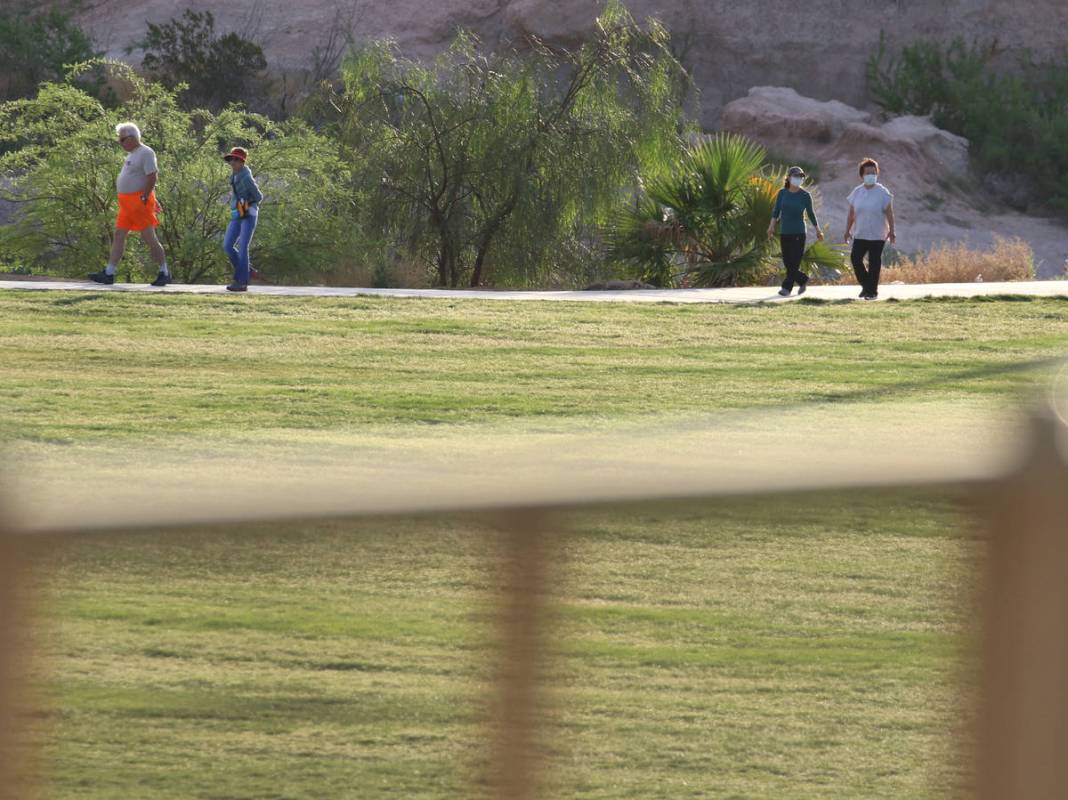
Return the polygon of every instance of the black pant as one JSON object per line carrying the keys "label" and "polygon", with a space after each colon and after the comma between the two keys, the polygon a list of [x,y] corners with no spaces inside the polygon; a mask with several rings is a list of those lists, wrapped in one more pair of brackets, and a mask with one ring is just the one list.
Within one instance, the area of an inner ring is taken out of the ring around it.
{"label": "black pant", "polygon": [[[885,240],[869,240],[855,239],[853,245],[851,256],[852,265],[858,282],[867,295],[877,295],[881,266],[881,261],[885,244]],[[864,261],[865,254],[868,258],[868,266],[865,270]]]}
{"label": "black pant", "polygon": [[783,290],[789,291],[793,289],[795,282],[803,284],[808,282],[808,276],[800,271],[800,266],[805,252],[806,234],[782,234],[780,238],[783,262],[786,269],[786,277],[782,285]]}

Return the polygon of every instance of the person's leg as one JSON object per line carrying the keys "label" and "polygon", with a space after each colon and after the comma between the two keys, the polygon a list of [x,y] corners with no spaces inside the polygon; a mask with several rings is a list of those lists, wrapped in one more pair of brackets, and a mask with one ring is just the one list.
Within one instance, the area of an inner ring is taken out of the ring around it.
{"label": "person's leg", "polygon": [[114,275],[123,256],[127,239],[129,233],[128,229],[116,228],[114,232],[113,241],[110,257],[107,265],[105,269],[106,274],[110,275]]}
{"label": "person's leg", "polygon": [[790,237],[784,234],[780,234],[780,246],[781,258],[784,269],[784,279],[781,285],[781,290],[785,292],[791,291],[793,287],[790,266]]}
{"label": "person's leg", "polygon": [[783,234],[778,240],[783,252],[783,267],[786,271],[786,276],[783,280],[782,289],[783,292],[790,292],[794,291],[794,273],[797,268],[794,258],[794,254],[797,249],[796,245],[797,237],[790,234]]}
{"label": "person's leg", "polygon": [[103,270],[87,274],[90,281],[108,285],[114,284],[118,266],[123,255],[129,230],[117,226],[114,231],[112,245],[109,259]]}
{"label": "person's leg", "polygon": [[257,216],[250,215],[241,219],[240,234],[237,251],[238,255],[238,271],[239,275],[235,275],[235,281],[244,284],[249,283],[250,273],[250,259],[249,250],[251,241],[254,235],[257,223]]}
{"label": "person's leg", "polygon": [[142,240],[148,249],[152,258],[159,267],[160,272],[169,275],[169,269],[166,262],[166,257],[162,245],[159,241],[154,227],[149,227],[140,232]]}
{"label": "person's leg", "polygon": [[234,220],[230,221],[224,236],[223,248],[232,265],[234,272],[234,280],[236,283],[239,269],[239,263],[237,254],[235,250],[235,244],[239,238],[241,230],[240,220]]}
{"label": "person's leg", "polygon": [[864,265],[864,257],[867,251],[865,240],[854,239],[851,254],[851,261],[857,281],[861,288],[862,292],[866,294],[868,290],[869,277]]}
{"label": "person's leg", "polygon": [[881,240],[872,242],[869,252],[869,294],[873,296],[877,295],[880,277],[882,257],[886,242]]}
{"label": "person's leg", "polygon": [[781,287],[783,291],[791,291],[799,275],[799,268],[804,251],[805,235],[783,235],[780,240],[782,252],[782,257],[786,273],[785,279]]}
{"label": "person's leg", "polygon": [[805,253],[807,241],[807,237],[803,235],[799,237],[795,257],[796,261],[795,274],[795,279],[801,287],[799,293],[803,292],[809,281],[809,275],[801,271],[801,265],[803,261]]}

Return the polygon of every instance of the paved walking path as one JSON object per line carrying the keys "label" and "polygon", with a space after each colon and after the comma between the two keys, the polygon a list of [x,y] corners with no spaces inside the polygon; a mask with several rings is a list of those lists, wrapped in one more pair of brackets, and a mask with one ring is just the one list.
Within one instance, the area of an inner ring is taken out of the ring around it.
{"label": "paved walking path", "polygon": [[[405,298],[437,298],[493,300],[529,300],[603,302],[609,301],[626,302],[724,303],[787,302],[798,299],[796,293],[789,298],[778,297],[776,287],[756,287],[708,289],[590,291],[496,291],[478,290],[342,288],[315,286],[280,286],[254,285],[248,292],[249,296],[337,297],[377,296]],[[880,287],[880,300],[895,299],[901,300],[928,297],[971,297],[1009,294],[1041,297],[1068,296],[1068,280],[1052,281],[1006,282],[913,285],[891,284]],[[221,285],[195,285],[173,284],[164,288],[151,287],[144,284],[118,284],[106,286],[85,281],[31,281],[1,280],[0,290],[134,292],[151,293],[229,294]],[[858,299],[858,286],[812,286],[804,296],[810,298],[831,301]]]}

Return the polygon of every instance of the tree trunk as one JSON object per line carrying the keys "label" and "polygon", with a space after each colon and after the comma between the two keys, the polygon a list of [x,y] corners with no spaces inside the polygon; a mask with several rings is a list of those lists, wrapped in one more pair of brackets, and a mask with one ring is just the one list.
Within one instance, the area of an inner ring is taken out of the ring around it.
{"label": "tree trunk", "polygon": [[459,259],[456,253],[452,253],[450,260],[451,279],[450,280],[450,288],[458,288],[461,283],[461,269]]}
{"label": "tree trunk", "polygon": [[483,277],[483,268],[486,252],[488,248],[488,243],[479,245],[470,282],[470,288],[477,288],[481,285]]}
{"label": "tree trunk", "polygon": [[437,260],[438,286],[442,288],[448,287],[451,268],[449,255],[450,251],[448,236],[444,230],[439,230],[439,236],[440,242]]}
{"label": "tree trunk", "polygon": [[448,267],[446,262],[446,258],[444,250],[439,250],[437,261],[437,286],[443,288],[447,286],[447,281]]}
{"label": "tree trunk", "polygon": [[483,279],[483,271],[485,258],[493,238],[513,212],[516,206],[518,197],[518,188],[515,188],[509,198],[497,212],[488,220],[478,241],[477,253],[470,285],[473,289],[480,285]]}
{"label": "tree trunk", "polygon": [[461,282],[461,272],[457,250],[448,235],[442,233],[437,261],[438,285],[443,288],[458,288]]}

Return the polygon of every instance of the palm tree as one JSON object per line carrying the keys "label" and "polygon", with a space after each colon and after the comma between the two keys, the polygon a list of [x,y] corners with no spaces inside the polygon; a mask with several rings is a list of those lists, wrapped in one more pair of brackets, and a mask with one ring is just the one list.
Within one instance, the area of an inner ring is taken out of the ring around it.
{"label": "palm tree", "polygon": [[[777,240],[768,240],[766,233],[779,189],[778,177],[785,170],[765,164],[766,150],[741,135],[721,133],[689,149],[674,167],[647,182],[636,198],[614,216],[607,232],[608,258],[637,268],[643,280],[658,286],[673,285],[678,278],[687,277],[693,285],[711,287],[758,283],[774,265],[780,250]],[[815,243],[806,254],[806,261],[813,266],[840,266],[842,256],[824,243]]]}

